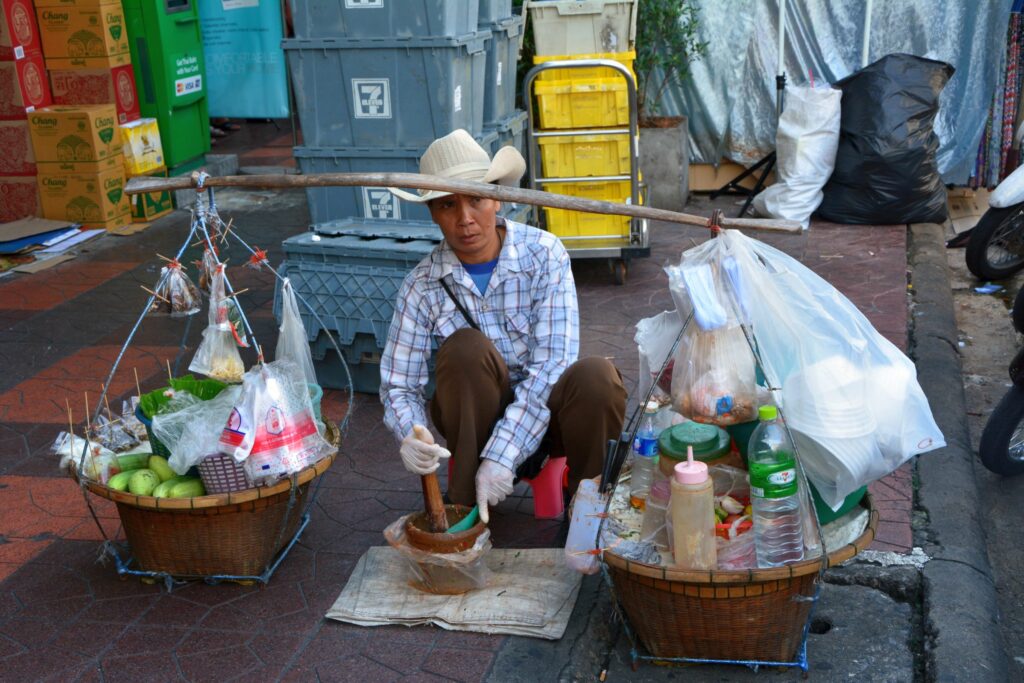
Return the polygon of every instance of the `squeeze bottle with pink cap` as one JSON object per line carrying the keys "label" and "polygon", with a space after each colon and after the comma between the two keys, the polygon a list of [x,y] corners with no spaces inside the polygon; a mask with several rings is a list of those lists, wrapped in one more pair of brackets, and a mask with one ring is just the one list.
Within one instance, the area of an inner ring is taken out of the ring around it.
{"label": "squeeze bottle with pink cap", "polygon": [[671,483],[671,496],[670,505],[675,563],[678,568],[697,570],[712,570],[717,568],[717,555],[715,533],[714,493],[712,481],[706,464],[693,458],[692,445],[687,450],[687,460],[675,466]]}

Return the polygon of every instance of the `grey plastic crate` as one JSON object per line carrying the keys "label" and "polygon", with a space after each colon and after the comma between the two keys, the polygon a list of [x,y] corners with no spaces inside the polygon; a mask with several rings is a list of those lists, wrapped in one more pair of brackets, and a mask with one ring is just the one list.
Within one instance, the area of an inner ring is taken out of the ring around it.
{"label": "grey plastic crate", "polygon": [[289,0],[296,37],[302,38],[359,37],[417,37],[462,35],[476,30],[480,0]]}
{"label": "grey plastic crate", "polygon": [[[311,187],[306,190],[312,224],[351,217],[431,221],[430,213],[425,204],[403,201],[393,195],[385,188],[363,187]],[[408,149],[334,148],[296,147],[293,152],[302,173],[383,172],[400,172],[419,173],[419,160],[426,148]],[[485,149],[492,152],[501,133],[496,129],[475,137]]]}
{"label": "grey plastic crate", "polygon": [[[433,224],[408,222],[349,220],[314,226],[322,232],[308,232],[288,238],[283,243],[286,272],[296,293],[305,299],[320,317],[323,325],[300,306],[308,341],[316,343],[325,327],[336,335],[339,346],[351,345],[358,334],[372,335],[379,347],[383,348],[393,313],[395,299],[405,275],[441,241],[441,231]],[[275,292],[274,313],[280,320],[280,299]]]}
{"label": "grey plastic crate", "polygon": [[[353,390],[361,393],[378,394],[380,383],[380,365],[383,348],[377,346],[373,336],[358,334],[351,345],[341,347],[352,380]],[[321,340],[311,345],[311,353],[318,382],[322,387],[338,389],[347,389],[347,378],[336,351],[324,334]],[[428,397],[434,392],[436,349],[428,362],[428,383],[425,390]]]}
{"label": "grey plastic crate", "polygon": [[486,134],[483,140],[491,141],[491,146],[488,150],[492,157],[501,147],[509,145],[515,146],[524,156],[528,152],[525,148],[525,130],[528,116],[527,112],[519,110],[492,124],[484,130]]}
{"label": "grey plastic crate", "polygon": [[422,147],[457,128],[462,128],[475,135],[482,132],[487,31],[478,31],[459,37],[355,39],[288,39],[283,41],[291,76],[304,142],[313,147],[342,147],[409,148]]}
{"label": "grey plastic crate", "polygon": [[519,60],[519,40],[525,24],[525,16],[507,18],[487,26],[491,33],[487,48],[487,57],[483,115],[486,127],[491,122],[499,121],[514,111],[515,107],[517,65]]}
{"label": "grey plastic crate", "polygon": [[479,0],[478,21],[481,26],[487,24],[502,20],[513,15],[512,6],[512,0]]}

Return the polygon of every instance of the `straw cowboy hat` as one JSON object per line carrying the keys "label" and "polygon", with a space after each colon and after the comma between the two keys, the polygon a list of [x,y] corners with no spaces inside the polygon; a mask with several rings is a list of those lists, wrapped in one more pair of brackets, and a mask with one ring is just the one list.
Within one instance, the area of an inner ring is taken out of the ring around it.
{"label": "straw cowboy hat", "polygon": [[[469,133],[461,128],[434,141],[427,149],[420,160],[419,170],[421,174],[502,185],[517,186],[526,169],[526,163],[520,152],[512,146],[505,146],[498,150],[493,159]],[[396,188],[388,187],[389,191],[400,198],[414,202],[425,202],[454,193],[434,190],[419,190],[416,194]]]}

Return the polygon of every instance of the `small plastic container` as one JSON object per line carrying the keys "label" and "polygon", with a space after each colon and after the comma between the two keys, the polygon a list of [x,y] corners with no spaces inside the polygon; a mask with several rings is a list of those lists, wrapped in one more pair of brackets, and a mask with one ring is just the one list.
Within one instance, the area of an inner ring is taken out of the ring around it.
{"label": "small plastic container", "polygon": [[713,570],[717,568],[717,549],[715,533],[714,492],[707,465],[693,458],[693,447],[689,447],[687,461],[676,465],[671,483],[670,515],[672,519],[673,553],[676,567],[689,570]]}
{"label": "small plastic container", "polygon": [[671,495],[670,481],[666,478],[655,482],[652,486],[646,502],[641,530],[641,540],[651,542],[660,553],[669,549],[669,533],[666,521]]}
{"label": "small plastic container", "polygon": [[686,421],[663,431],[659,438],[658,449],[660,456],[659,466],[662,473],[669,477],[673,474],[674,468],[678,463],[686,461],[688,447],[692,447],[695,459],[709,465],[728,465],[739,468],[745,469],[738,453],[731,451],[731,440],[729,434],[720,427],[690,421]]}

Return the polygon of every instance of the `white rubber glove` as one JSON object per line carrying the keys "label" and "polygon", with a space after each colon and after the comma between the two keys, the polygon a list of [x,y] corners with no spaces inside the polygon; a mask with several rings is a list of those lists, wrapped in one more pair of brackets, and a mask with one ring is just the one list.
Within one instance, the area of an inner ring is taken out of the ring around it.
{"label": "white rubber glove", "polygon": [[484,459],[478,468],[475,481],[476,487],[477,503],[481,520],[486,524],[489,523],[488,505],[496,505],[505,499],[513,490],[514,472],[508,468],[492,460]]}
{"label": "white rubber glove", "polygon": [[430,474],[439,468],[439,458],[449,458],[452,454],[443,447],[435,444],[433,437],[429,431],[423,425],[414,425],[412,432],[403,439],[400,448],[400,454],[404,465],[407,470],[415,474],[422,475]]}

